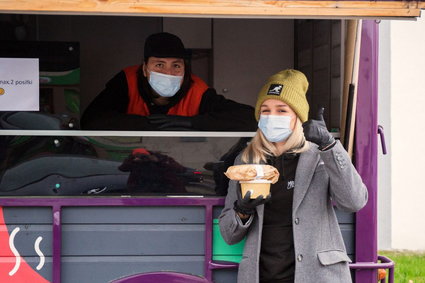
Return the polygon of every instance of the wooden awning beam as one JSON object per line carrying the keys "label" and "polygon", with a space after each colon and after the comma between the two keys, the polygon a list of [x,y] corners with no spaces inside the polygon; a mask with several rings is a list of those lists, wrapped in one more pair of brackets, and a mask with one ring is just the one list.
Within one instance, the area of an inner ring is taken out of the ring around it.
{"label": "wooden awning beam", "polygon": [[63,14],[99,14],[122,15],[161,16],[212,17],[242,17],[259,18],[270,17],[283,18],[287,17],[304,18],[339,18],[343,17],[358,18],[373,17],[377,18],[394,17],[419,17],[421,8],[425,8],[424,1],[303,1],[271,1],[249,0],[0,0],[0,13],[7,13]]}

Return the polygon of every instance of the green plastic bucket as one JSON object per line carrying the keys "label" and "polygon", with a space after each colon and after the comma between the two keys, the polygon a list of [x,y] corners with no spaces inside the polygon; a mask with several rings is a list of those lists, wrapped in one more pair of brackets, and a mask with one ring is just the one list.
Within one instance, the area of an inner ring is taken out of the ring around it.
{"label": "green plastic bucket", "polygon": [[221,235],[218,222],[219,223],[218,219],[213,219],[213,260],[226,261],[239,263],[242,258],[243,250],[245,243],[245,239],[238,243],[234,245],[228,245],[224,240]]}

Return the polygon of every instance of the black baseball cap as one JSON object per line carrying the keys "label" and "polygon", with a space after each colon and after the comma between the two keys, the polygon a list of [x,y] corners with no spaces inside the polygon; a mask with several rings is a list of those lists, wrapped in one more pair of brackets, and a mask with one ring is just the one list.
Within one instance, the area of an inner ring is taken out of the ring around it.
{"label": "black baseball cap", "polygon": [[188,58],[190,53],[186,50],[180,38],[173,34],[165,32],[157,33],[151,35],[146,39],[144,49],[144,56],[145,62],[149,57],[170,58],[180,58],[184,59]]}

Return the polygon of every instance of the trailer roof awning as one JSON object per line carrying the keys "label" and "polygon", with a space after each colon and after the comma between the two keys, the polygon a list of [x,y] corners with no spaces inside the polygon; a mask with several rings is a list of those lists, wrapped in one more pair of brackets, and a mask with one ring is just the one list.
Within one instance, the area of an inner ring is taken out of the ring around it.
{"label": "trailer roof awning", "polygon": [[425,8],[425,0],[417,1],[349,1],[342,0],[338,1],[319,1],[315,0],[299,1],[295,0],[277,1],[251,0],[69,0],[65,1],[49,0],[1,0],[0,5],[0,12],[5,13],[70,14],[93,14],[167,16],[210,17],[236,17],[259,18],[269,17],[284,18],[376,18],[419,17],[421,9]]}

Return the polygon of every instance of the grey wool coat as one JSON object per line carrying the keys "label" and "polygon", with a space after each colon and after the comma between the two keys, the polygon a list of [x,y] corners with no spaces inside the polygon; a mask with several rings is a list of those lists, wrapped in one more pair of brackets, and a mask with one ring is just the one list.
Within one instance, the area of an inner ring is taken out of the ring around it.
{"label": "grey wool coat", "polygon": [[[316,145],[311,142],[309,151],[301,153],[296,170],[292,209],[294,246],[295,252],[295,283],[341,283],[352,282],[348,266],[350,260],[347,255],[333,206],[334,203],[339,209],[350,212],[358,211],[366,204],[368,196],[367,190],[361,179],[341,144],[338,142],[333,148],[323,152],[318,150]],[[246,235],[246,240],[242,259],[239,266],[238,277],[238,283],[259,283],[259,257],[261,245],[264,205],[257,206],[257,211],[244,225],[233,209],[234,202],[237,198],[236,190],[241,189],[237,181],[230,181],[224,208],[219,218],[220,231],[225,241],[229,244],[239,243]],[[242,164],[239,156],[234,165]]]}

